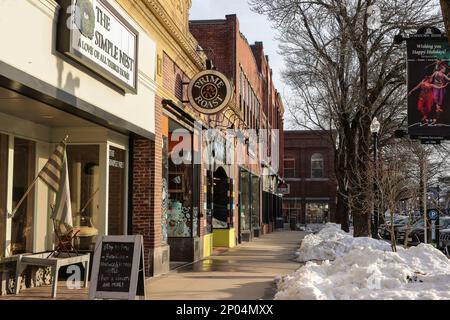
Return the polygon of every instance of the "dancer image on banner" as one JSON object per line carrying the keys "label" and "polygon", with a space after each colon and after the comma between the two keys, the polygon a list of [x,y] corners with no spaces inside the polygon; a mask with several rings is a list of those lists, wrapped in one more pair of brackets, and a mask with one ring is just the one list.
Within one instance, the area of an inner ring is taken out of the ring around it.
{"label": "dancer image on banner", "polygon": [[448,68],[447,63],[443,61],[439,61],[436,66],[436,70],[432,76],[433,80],[433,84],[441,88],[433,88],[433,99],[436,106],[436,112],[437,114],[443,111],[443,107],[444,103],[446,89],[445,88],[446,84],[450,81],[450,79],[446,73],[446,69]]}
{"label": "dancer image on banner", "polygon": [[434,99],[433,89],[441,89],[445,88],[448,84],[448,82],[444,85],[439,86],[432,83],[433,76],[426,76],[417,86],[410,91],[408,95],[410,95],[416,90],[420,89],[420,92],[417,104],[417,107],[422,117],[421,122],[422,125],[427,124],[436,124],[436,118],[431,119],[433,109]]}

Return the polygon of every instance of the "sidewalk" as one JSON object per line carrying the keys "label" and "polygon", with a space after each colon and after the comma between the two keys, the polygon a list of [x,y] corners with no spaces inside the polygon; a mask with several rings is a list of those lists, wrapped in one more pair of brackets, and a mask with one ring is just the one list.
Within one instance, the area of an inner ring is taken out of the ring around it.
{"label": "sidewalk", "polygon": [[229,300],[243,300],[272,299],[275,292],[275,285],[274,278],[278,275],[285,275],[294,271],[300,267],[299,263],[293,261],[294,254],[305,234],[304,232],[286,231],[279,231],[257,238],[253,242],[244,243],[218,256],[213,256],[187,266],[180,268],[160,277],[149,279],[147,283],[147,293],[150,300],[162,299],[167,300],[197,300],[201,299],[214,300],[224,299]]}
{"label": "sidewalk", "polygon": [[[209,257],[203,260],[177,269],[167,274],[147,280],[147,299],[154,300],[221,300],[244,300],[272,299],[275,292],[275,285],[274,278],[278,275],[284,275],[292,272],[299,268],[300,264],[293,261],[294,253],[299,245],[306,232],[288,231],[279,231],[257,238],[253,242],[244,243],[219,255]],[[51,286],[23,289],[18,296],[11,295],[0,297],[0,300],[51,300]],[[88,289],[69,290],[64,281],[59,281],[57,300],[85,300],[88,296]]]}

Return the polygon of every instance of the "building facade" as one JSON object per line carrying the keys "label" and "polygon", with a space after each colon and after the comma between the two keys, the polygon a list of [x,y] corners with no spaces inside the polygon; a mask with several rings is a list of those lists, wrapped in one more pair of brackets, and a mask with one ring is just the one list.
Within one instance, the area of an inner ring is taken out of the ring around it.
{"label": "building facade", "polygon": [[[219,55],[213,57],[199,46],[203,40],[188,21],[191,0],[88,0],[81,15],[76,12],[70,0],[1,2],[0,35],[9,45],[0,51],[0,256],[12,256],[26,252],[40,252],[53,250],[55,240],[52,222],[49,218],[55,194],[39,179],[15,215],[10,214],[45,164],[58,142],[67,137],[67,154],[74,226],[81,231],[75,245],[78,251],[93,252],[97,235],[143,235],[146,276],[162,274],[181,264],[192,262],[211,255],[214,247],[230,247],[273,229],[279,197],[277,193],[279,146],[277,134],[267,133],[263,139],[269,147],[268,154],[261,154],[257,146],[259,129],[282,129],[283,104],[272,82],[271,71],[261,43],[250,46],[240,31],[236,16],[227,17],[224,31],[230,38]],[[198,73],[211,67],[211,60],[232,82],[234,96],[224,112],[211,116],[199,112],[190,105],[186,87]],[[246,132],[244,137],[227,136],[224,129],[254,129],[256,135]],[[21,23],[24,17],[35,26],[33,30]],[[212,136],[206,135],[207,129],[220,129]]]}
{"label": "building facade", "polygon": [[[279,139],[280,135],[270,130],[282,130],[284,109],[279,93],[275,89],[272,79],[272,72],[270,68],[268,58],[264,53],[263,44],[259,42],[251,45],[240,31],[237,15],[227,15],[225,19],[217,20],[210,20],[190,21],[190,30],[197,40],[202,50],[213,63],[216,69],[229,77],[234,85],[234,98],[231,104],[234,116],[228,126],[233,128],[247,130],[246,143],[238,143],[234,157],[234,164],[230,169],[232,184],[232,203],[231,210],[233,227],[229,232],[238,242],[247,241],[263,233],[273,230],[277,210],[280,211],[281,200],[275,188],[280,180],[279,163],[279,154],[283,152],[280,148]],[[267,147],[268,152],[258,152],[257,143],[264,143]],[[253,130],[255,136],[248,132]]]}
{"label": "building facade", "polygon": [[96,235],[124,235],[139,232],[135,216],[154,199],[143,180],[150,169],[150,155],[140,147],[154,144],[156,137],[155,119],[157,52],[156,43],[117,1],[92,1],[84,18],[89,21],[89,27],[75,28],[77,21],[70,10],[70,1],[30,1],[1,1],[0,36],[10,45],[2,46],[0,56],[0,255],[8,256],[26,252],[40,252],[54,249],[54,231],[50,217],[55,194],[39,179],[15,215],[10,214],[44,165],[58,143],[67,136],[67,156],[74,225],[81,230],[75,246],[80,251],[93,251]]}
{"label": "building facade", "polygon": [[295,222],[301,224],[322,223],[334,220],[336,209],[336,193],[337,187],[333,179],[334,173],[333,165],[334,161],[334,148],[330,141],[329,133],[320,131],[284,131],[284,177],[285,181],[289,186],[289,193],[283,196],[283,216],[285,222]]}
{"label": "building facade", "polygon": [[[146,156],[135,158],[144,172],[133,172],[140,180],[139,189],[133,193],[137,203],[142,203],[141,194],[150,192],[152,199],[133,214],[133,233],[144,234],[144,240],[148,245],[148,262],[150,276],[167,272],[172,267],[198,260],[212,254],[212,235],[207,225],[206,209],[203,205],[206,186],[205,166],[201,163],[194,163],[194,157],[203,150],[202,131],[208,127],[205,116],[194,110],[187,100],[187,85],[194,75],[205,69],[206,56],[197,50],[197,42],[189,32],[188,19],[191,0],[175,1],[159,1],[117,0],[156,43],[155,71],[155,141],[149,143],[140,141],[134,148]],[[189,150],[181,155],[182,163],[175,162],[173,157],[180,143],[185,145]]]}

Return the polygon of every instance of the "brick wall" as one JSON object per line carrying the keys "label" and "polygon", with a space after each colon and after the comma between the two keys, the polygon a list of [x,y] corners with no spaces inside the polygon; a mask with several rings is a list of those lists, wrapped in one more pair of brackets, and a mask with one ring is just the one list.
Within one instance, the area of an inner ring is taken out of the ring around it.
{"label": "brick wall", "polygon": [[153,170],[154,164],[154,142],[148,139],[136,136],[133,140],[133,163],[131,169],[133,173],[133,202],[132,230],[133,234],[138,234],[143,236],[144,244],[144,250],[145,264],[149,267],[149,254],[151,249],[155,247],[155,223],[153,190],[154,184]]}
{"label": "brick wall", "polygon": [[[302,215],[304,218],[305,210],[305,204],[308,202],[315,202],[315,199],[320,199],[316,202],[328,202],[330,210],[330,218],[333,219],[335,214],[336,184],[334,180],[334,171],[333,167],[334,159],[334,150],[328,136],[318,132],[298,131],[284,131],[284,158],[295,158],[295,175],[293,179],[285,177],[290,187],[290,193],[284,197],[289,198],[300,198],[302,202]],[[324,177],[327,179],[311,179],[311,158],[314,153],[319,153],[323,156],[324,162]],[[319,200],[329,198],[329,201]]]}

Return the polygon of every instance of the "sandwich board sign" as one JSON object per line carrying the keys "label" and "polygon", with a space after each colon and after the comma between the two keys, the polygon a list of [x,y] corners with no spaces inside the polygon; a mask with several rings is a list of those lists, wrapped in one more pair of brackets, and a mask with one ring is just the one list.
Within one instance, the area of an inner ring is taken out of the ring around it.
{"label": "sandwich board sign", "polygon": [[133,300],[140,298],[145,298],[145,279],[144,262],[143,239],[141,235],[134,235],[132,236],[98,236],[96,243],[93,262],[89,296],[89,300],[100,299],[110,299]]}

